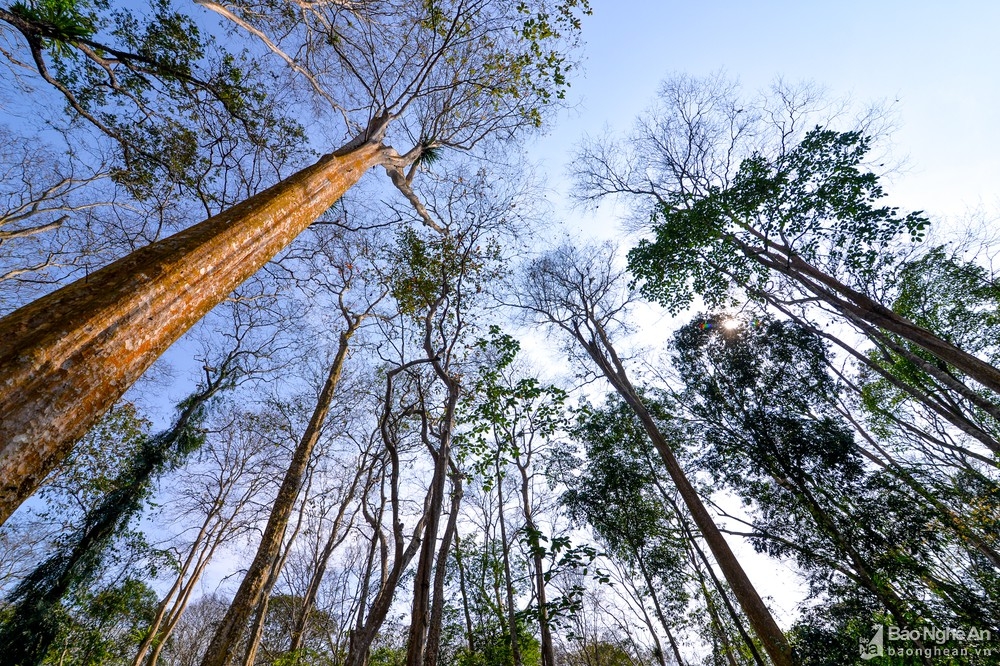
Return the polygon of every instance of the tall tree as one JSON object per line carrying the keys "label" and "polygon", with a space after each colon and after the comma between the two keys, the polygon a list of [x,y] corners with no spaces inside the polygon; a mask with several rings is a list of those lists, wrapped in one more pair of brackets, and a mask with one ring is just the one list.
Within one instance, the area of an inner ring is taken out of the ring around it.
{"label": "tall tree", "polygon": [[[479,346],[487,352],[486,363],[462,403],[462,423],[467,427],[461,438],[460,456],[482,481],[485,490],[495,492],[507,599],[507,631],[515,664],[521,664],[520,639],[522,617],[530,615],[538,622],[542,666],[554,666],[555,655],[550,614],[553,606],[549,597],[548,580],[552,572],[546,569],[546,541],[539,518],[542,502],[538,492],[548,446],[557,431],[565,425],[565,391],[522,374],[523,370],[514,362],[521,347],[515,339],[493,327],[488,338],[481,340]],[[515,606],[511,551],[514,540],[520,540],[527,548],[534,607],[520,613]],[[520,522],[513,522],[514,532],[508,535],[505,494],[512,495],[519,506]],[[515,483],[507,481],[516,469]]]}
{"label": "tall tree", "polygon": [[[283,5],[241,6],[233,10],[206,3],[249,33],[303,78],[329,112],[341,116],[352,139],[318,162],[244,202],[174,236],[151,245],[6,317],[0,324],[4,420],[0,436],[5,443],[0,456],[0,519],[5,519],[72,444],[173,341],[294,238],[374,166],[383,165],[395,186],[413,203],[427,225],[436,226],[411,188],[419,161],[440,148],[470,149],[487,137],[507,138],[540,123],[544,106],[562,95],[569,63],[565,52],[579,28],[579,13],[589,11],[585,0],[512,4],[484,0],[455,0],[420,4],[323,3],[309,5],[301,15],[285,13]],[[80,44],[79,34],[60,32],[39,35],[33,44]],[[390,127],[411,147],[401,154],[385,143]],[[286,45],[266,33],[273,29],[285,37]]]}
{"label": "tall tree", "polygon": [[268,423],[275,418],[267,413],[246,412],[230,408],[216,411],[217,423],[207,422],[207,441],[194,460],[180,472],[165,503],[169,515],[176,515],[172,525],[177,530],[180,525],[192,523],[193,537],[188,538],[189,530],[181,530],[170,546],[177,563],[175,578],[160,603],[147,631],[133,658],[133,666],[156,663],[181,623],[206,570],[218,552],[258,529],[263,511],[254,507],[262,496],[269,496],[280,472],[273,455],[274,441],[261,435],[262,431],[274,428]]}
{"label": "tall tree", "polygon": [[[646,217],[643,226],[652,233],[630,252],[630,267],[646,295],[677,312],[699,295],[711,307],[726,306],[743,295],[769,302],[776,307],[804,304],[823,309],[859,330],[876,344],[892,350],[986,413],[1000,417],[1000,370],[986,360],[891,308],[895,274],[905,242],[922,240],[930,221],[920,212],[903,213],[884,203],[886,194],[874,169],[882,166],[872,153],[880,128],[871,115],[854,121],[846,132],[822,126],[809,93],[777,89],[778,104],[743,99],[721,79],[704,81],[682,79],[665,82],[658,105],[641,121],[632,154],[609,142],[589,145],[582,150],[581,196],[593,201],[609,195],[622,195]],[[986,437],[980,440],[997,452],[1000,445]],[[986,398],[976,388],[977,384],[992,393]]]}
{"label": "tall tree", "polygon": [[635,413],[660,456],[673,483],[731,587],[756,634],[775,664],[793,664],[794,660],[791,647],[717,526],[678,460],[662,430],[632,381],[624,362],[615,345],[614,336],[623,326],[627,308],[634,296],[624,285],[624,276],[614,268],[614,252],[610,247],[579,249],[563,246],[530,263],[518,303],[533,320],[552,326],[568,337],[576,355],[589,360]]}
{"label": "tall tree", "polygon": [[[656,455],[642,425],[626,403],[613,394],[602,408],[588,406],[581,410],[573,435],[585,446],[585,460],[572,467],[582,470],[563,494],[562,501],[572,516],[590,525],[608,550],[608,557],[621,562],[632,578],[638,578],[641,597],[637,600],[657,650],[659,662],[665,664],[666,654],[660,639],[661,631],[677,664],[684,663],[674,635],[679,624],[680,612],[687,606],[688,593],[685,588],[686,536],[679,524],[681,517],[661,494],[659,466],[653,464],[652,456]],[[652,396],[643,396],[661,421],[666,414],[660,401]],[[652,618],[645,609],[647,603],[652,603]]]}
{"label": "tall tree", "polygon": [[255,608],[264,603],[268,595],[269,580],[273,581],[279,572],[279,557],[287,528],[329,413],[333,404],[347,359],[352,338],[377,306],[385,292],[379,293],[358,307],[351,303],[350,292],[362,275],[365,257],[354,248],[345,248],[334,297],[343,320],[336,351],[314,405],[310,419],[293,452],[253,560],[202,662],[204,666],[229,663],[235,647],[241,639],[248,621]]}

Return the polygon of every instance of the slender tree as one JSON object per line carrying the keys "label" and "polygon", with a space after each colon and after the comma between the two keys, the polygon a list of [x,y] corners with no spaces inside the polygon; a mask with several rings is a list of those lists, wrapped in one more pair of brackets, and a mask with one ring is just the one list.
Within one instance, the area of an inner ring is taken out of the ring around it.
{"label": "slender tree", "polygon": [[553,326],[569,337],[578,355],[588,359],[634,411],[661,458],[670,477],[759,639],[775,664],[789,665],[795,662],[789,643],[735,556],[679,462],[656,420],[632,382],[612,337],[621,325],[632,296],[623,286],[624,276],[614,268],[614,252],[608,247],[585,250],[563,246],[529,264],[517,305],[536,321]]}

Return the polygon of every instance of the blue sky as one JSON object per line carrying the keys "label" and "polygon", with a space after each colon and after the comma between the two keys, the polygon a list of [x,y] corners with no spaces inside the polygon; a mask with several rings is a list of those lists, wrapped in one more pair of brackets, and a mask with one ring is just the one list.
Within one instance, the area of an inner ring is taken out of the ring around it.
{"label": "blue sky", "polygon": [[[530,153],[553,184],[563,174],[573,146],[584,133],[599,134],[605,125],[624,131],[651,101],[661,80],[673,72],[701,76],[722,70],[741,81],[748,93],[765,87],[779,75],[789,81],[808,80],[826,88],[834,98],[849,94],[860,103],[882,99],[893,102],[901,123],[893,136],[897,158],[907,158],[907,169],[893,176],[887,187],[897,205],[956,218],[979,206],[990,213],[1000,202],[995,192],[1000,179],[1000,36],[1000,2],[860,1],[819,2],[710,0],[699,2],[656,2],[593,0],[593,15],[584,22],[585,59],[573,82],[568,101],[576,107],[563,113]],[[608,225],[591,219],[587,227]]]}

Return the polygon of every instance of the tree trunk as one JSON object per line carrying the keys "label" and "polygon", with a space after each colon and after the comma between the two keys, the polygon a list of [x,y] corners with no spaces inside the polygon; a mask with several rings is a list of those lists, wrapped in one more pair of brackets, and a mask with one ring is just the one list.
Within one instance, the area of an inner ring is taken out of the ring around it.
{"label": "tree trunk", "polygon": [[741,638],[758,666],[764,666],[764,662],[752,640],[744,628],[742,621],[729,599],[726,590],[717,576],[706,556],[698,544],[694,535],[690,533],[685,520],[680,515],[677,507],[673,508],[682,522],[688,541],[703,563],[732,621]]}
{"label": "tree trunk", "polygon": [[445,582],[447,571],[447,562],[453,538],[457,538],[457,526],[459,509],[464,493],[460,472],[452,466],[452,494],[449,518],[438,553],[437,561],[433,585],[433,596],[427,640],[424,657],[424,666],[437,666],[439,659],[444,607],[445,589]]}
{"label": "tree trunk", "polygon": [[379,117],[361,137],[265,191],[224,212],[179,233],[145,247],[0,319],[0,452],[0,525],[38,486],[42,479],[71,451],[74,444],[174,341],[288,244],[343,195],[370,168],[380,163],[384,150],[379,141],[387,120]]}
{"label": "tree trunk", "polygon": [[[147,653],[154,643],[160,644],[165,640],[160,634],[160,629],[165,619],[169,621],[172,609],[176,607],[175,594],[178,601],[183,596],[184,586],[184,581],[200,550],[201,545],[208,535],[210,527],[217,513],[214,509],[208,514],[203,522],[188,554],[184,559],[172,586],[159,605],[155,616],[133,660],[132,666],[141,666]],[[155,665],[155,660],[151,663]]]}
{"label": "tree trunk", "polygon": [[475,646],[472,621],[469,606],[468,596],[462,560],[460,538],[456,531],[455,540],[456,545],[455,552],[456,567],[458,571],[459,587],[462,600],[463,613],[465,622],[467,645],[470,656],[475,653]]}
{"label": "tree trunk", "polygon": [[[1000,395],[1000,369],[959,348],[924,328],[917,325],[878,302],[810,264],[785,245],[777,248],[778,254],[766,251],[762,253],[755,248],[737,239],[734,243],[747,257],[766,267],[784,274],[824,300],[841,312],[852,315],[915,344],[973,379],[996,394]],[[986,409],[992,408],[997,409],[996,405],[987,403]],[[830,298],[834,293],[838,298]]]}
{"label": "tree trunk", "polygon": [[792,666],[795,662],[789,643],[751,582],[681,467],[669,445],[629,379],[624,367],[604,329],[596,322],[589,322],[595,327],[593,339],[588,340],[579,328],[572,332],[608,380],[636,415],[660,456],[675,487],[712,553],[755,632],[767,651],[775,666]]}
{"label": "tree trunk", "polygon": [[513,666],[521,666],[521,655],[514,603],[514,594],[509,551],[512,546],[507,539],[506,522],[504,512],[503,478],[501,474],[500,461],[500,455],[498,451],[496,461],[496,478],[498,502],[498,519],[500,530],[502,559],[503,563],[508,625],[510,634],[510,642],[512,661]]}
{"label": "tree trunk", "polygon": [[443,511],[443,502],[447,477],[447,467],[449,452],[445,438],[437,454],[432,482],[430,503],[425,514],[426,524],[414,581],[411,621],[408,640],[406,666],[422,666],[429,618],[430,593],[432,580],[432,573],[437,547],[437,535],[440,518]]}
{"label": "tree trunk", "polygon": [[378,515],[369,520],[374,532],[372,551],[376,548],[375,542],[380,540],[381,552],[381,567],[380,586],[365,618],[363,610],[367,595],[367,579],[360,599],[357,624],[350,636],[348,653],[343,666],[367,666],[370,648],[387,616],[397,587],[404,571],[421,546],[433,489],[429,489],[425,502],[424,511],[413,530],[411,539],[404,549],[403,525],[400,513],[401,500],[399,494],[401,465],[393,429],[390,424],[394,377],[408,368],[424,361],[410,361],[387,372],[385,394],[379,428],[382,440],[390,459],[389,482],[389,495],[393,540],[393,559],[391,568],[388,567],[388,550],[380,531],[380,523],[385,510],[385,494],[383,490]]}
{"label": "tree trunk", "polygon": [[[541,550],[534,547],[532,556],[538,611],[537,618],[539,623],[542,666],[555,666],[555,652],[548,615],[546,585],[544,570],[544,559]],[[521,477],[521,490],[522,508],[527,528],[537,533],[538,529],[533,519],[533,513],[530,501],[529,477],[526,462],[523,466],[519,460],[514,460]]]}
{"label": "tree trunk", "polygon": [[202,661],[202,666],[225,666],[231,662],[233,650],[240,640],[251,614],[259,605],[266,590],[269,578],[276,575],[272,570],[279,556],[286,529],[316,443],[329,410],[346,358],[349,340],[360,322],[355,318],[341,334],[338,349],[308,425],[295,451],[285,475],[256,554],[224,618],[218,628]]}
{"label": "tree trunk", "polygon": [[346,532],[341,535],[341,527],[348,508],[353,499],[363,475],[363,471],[359,466],[346,497],[342,499],[340,507],[332,525],[330,533],[317,561],[316,566],[310,577],[306,592],[303,598],[301,611],[293,626],[289,651],[294,654],[302,648],[308,629],[310,614],[318,596],[320,585],[326,572],[326,568],[335,548],[341,544],[347,536]]}
{"label": "tree trunk", "polygon": [[633,408],[661,456],[674,484],[718,563],[758,637],[764,645],[774,663],[781,666],[794,664],[790,646],[754,587],[684,473],[651,416],[633,392],[631,398],[624,396]]}
{"label": "tree trunk", "polygon": [[[728,633],[726,628],[722,622],[720,615],[712,599],[700,567],[695,556],[693,551],[689,551],[689,555],[701,590],[706,602],[706,606],[711,622],[716,628],[716,637],[721,641],[724,652],[731,666],[737,666],[734,655],[734,651],[728,637]],[[693,540],[689,537],[688,543],[693,545]]]}

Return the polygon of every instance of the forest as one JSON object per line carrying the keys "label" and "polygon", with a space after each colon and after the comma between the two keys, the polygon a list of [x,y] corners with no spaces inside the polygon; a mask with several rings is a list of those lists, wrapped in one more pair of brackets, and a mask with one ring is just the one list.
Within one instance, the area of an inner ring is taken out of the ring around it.
{"label": "forest", "polygon": [[532,164],[525,149],[572,111],[569,90],[586,71],[587,27],[601,19],[588,0],[149,0],[21,0],[0,6],[0,662],[23,666],[789,666],[992,664],[1000,662],[1000,302],[995,239],[972,223],[956,228],[893,199],[893,111],[782,80],[752,91],[727,74],[664,73],[654,100],[626,128],[580,139],[567,156],[573,214],[613,214],[615,241],[588,237],[563,225],[549,200],[549,175]]}

